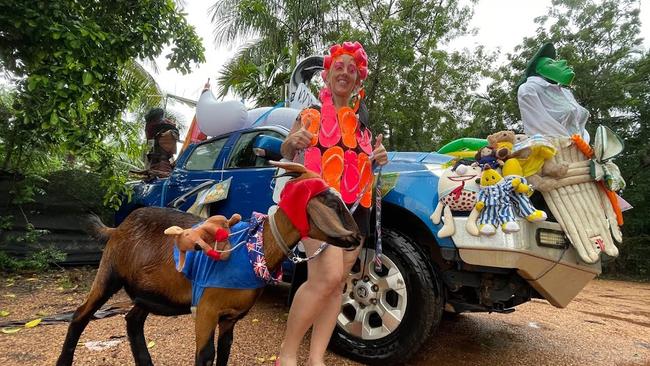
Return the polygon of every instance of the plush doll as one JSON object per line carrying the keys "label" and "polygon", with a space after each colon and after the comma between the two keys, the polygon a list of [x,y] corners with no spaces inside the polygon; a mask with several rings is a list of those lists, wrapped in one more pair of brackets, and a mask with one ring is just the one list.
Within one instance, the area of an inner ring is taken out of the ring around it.
{"label": "plush doll", "polygon": [[515,133],[511,131],[502,131],[492,134],[487,137],[488,145],[494,149],[495,157],[503,161],[511,157],[515,141],[516,141]]}
{"label": "plush doll", "polygon": [[474,166],[484,167],[486,165],[493,169],[497,169],[503,165],[503,161],[496,158],[496,154],[494,148],[490,146],[484,146],[478,150],[475,156],[476,163],[472,164]]}
{"label": "plush doll", "polygon": [[533,191],[531,187],[523,176],[523,173],[520,165],[516,159],[510,159],[505,162],[502,170],[504,179],[504,181],[512,187],[510,194],[511,203],[515,206],[517,213],[531,222],[545,221],[547,217],[545,212],[541,210],[537,210],[532,204],[529,198]]}
{"label": "plush doll", "polygon": [[481,173],[481,169],[476,166],[459,163],[455,167],[451,167],[444,171],[440,179],[438,185],[438,194],[439,200],[436,208],[434,212],[430,217],[434,224],[439,224],[442,220],[443,226],[438,232],[437,236],[441,238],[452,236],[455,232],[455,227],[451,211],[471,211],[475,205],[477,195],[479,188],[477,181]]}
{"label": "plush doll", "polygon": [[206,255],[215,260],[227,260],[230,253],[226,251],[231,248],[228,240],[230,233],[229,228],[238,223],[241,219],[240,214],[233,214],[230,219],[220,215],[211,216],[203,222],[188,229],[183,229],[177,226],[170,226],[163,233],[174,237],[175,243],[179,250],[179,259],[177,269],[179,272],[183,269],[185,262],[185,252],[195,250],[202,250]]}
{"label": "plush doll", "polygon": [[521,179],[517,178],[507,182],[496,170],[488,168],[482,171],[480,189],[476,206],[476,210],[480,213],[479,218],[479,233],[485,235],[492,235],[496,233],[497,226],[501,226],[502,230],[506,233],[519,231],[520,228],[516,221],[510,197],[512,190],[517,188],[521,183]]}

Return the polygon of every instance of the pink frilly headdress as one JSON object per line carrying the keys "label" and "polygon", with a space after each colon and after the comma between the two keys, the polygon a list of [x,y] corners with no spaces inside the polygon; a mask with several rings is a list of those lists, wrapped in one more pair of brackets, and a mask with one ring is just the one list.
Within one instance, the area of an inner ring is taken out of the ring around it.
{"label": "pink frilly headdress", "polygon": [[351,55],[354,59],[359,72],[359,76],[360,80],[365,80],[368,74],[368,60],[367,55],[362,45],[358,41],[352,42],[347,41],[342,44],[336,44],[330,47],[329,54],[324,57],[324,69],[322,73],[323,80],[325,79],[334,59],[344,54]]}
{"label": "pink frilly headdress", "polygon": [[[341,138],[341,134],[337,118],[337,110],[333,104],[332,93],[327,87],[323,87],[320,91],[319,96],[321,103],[321,109],[320,113],[321,117],[319,140],[322,145],[326,147],[330,147],[336,145]],[[342,45],[336,44],[330,47],[330,54],[324,57],[324,69],[322,72],[323,79],[326,79],[334,59],[342,55],[347,54],[352,56],[358,69],[359,80],[363,81],[368,75],[368,60],[367,55],[362,45],[358,42],[344,42]],[[358,109],[362,99],[365,94],[361,88],[358,94],[354,108],[349,112],[356,113]]]}

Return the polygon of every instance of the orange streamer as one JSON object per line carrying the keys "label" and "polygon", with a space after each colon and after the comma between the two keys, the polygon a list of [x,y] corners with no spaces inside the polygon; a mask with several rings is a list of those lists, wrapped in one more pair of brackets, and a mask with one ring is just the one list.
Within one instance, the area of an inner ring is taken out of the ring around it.
{"label": "orange streamer", "polygon": [[[622,211],[619,205],[616,193],[607,189],[603,182],[598,182],[600,187],[606,194],[609,200],[616,215],[617,223],[619,226],[623,226],[623,218]],[[575,134],[570,137],[580,152],[581,151],[587,158],[591,159],[594,154],[593,150],[586,141],[584,141],[580,135]]]}
{"label": "orange streamer", "polygon": [[593,150],[586,141],[584,141],[580,135],[576,134],[575,134],[570,137],[578,149],[580,151],[590,160],[593,156]]}

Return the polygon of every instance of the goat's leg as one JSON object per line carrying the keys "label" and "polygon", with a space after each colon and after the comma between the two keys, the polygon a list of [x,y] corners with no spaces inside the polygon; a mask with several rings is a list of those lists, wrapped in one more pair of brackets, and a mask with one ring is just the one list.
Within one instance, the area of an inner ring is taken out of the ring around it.
{"label": "goat's leg", "polygon": [[72,365],[75,350],[79,339],[82,333],[96,311],[109,300],[108,299],[122,287],[121,281],[115,276],[109,267],[101,265],[95,278],[90,292],[86,300],[81,306],[77,308],[72,317],[60,355],[57,361],[57,366]]}
{"label": "goat's leg", "polygon": [[238,320],[245,316],[243,315],[235,319],[223,319],[219,320],[218,324],[219,328],[219,334],[217,344],[217,353],[216,366],[227,366],[230,354],[233,337],[234,326]]}
{"label": "goat's leg", "polygon": [[215,358],[215,348],[214,341],[215,331],[221,310],[217,304],[212,304],[208,303],[198,305],[196,314],[195,323],[196,348],[195,359],[195,365],[199,366],[212,366]]}
{"label": "goat's leg", "polygon": [[144,335],[144,324],[149,312],[136,304],[128,313],[125,318],[127,323],[127,332],[132,352],[136,366],[146,366],[153,365],[146,343]]}

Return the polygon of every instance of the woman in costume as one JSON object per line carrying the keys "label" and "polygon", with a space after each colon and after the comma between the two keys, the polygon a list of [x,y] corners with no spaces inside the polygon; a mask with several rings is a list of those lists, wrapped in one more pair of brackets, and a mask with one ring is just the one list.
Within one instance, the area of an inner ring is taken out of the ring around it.
{"label": "woman in costume", "polygon": [[[320,174],[329,185],[341,193],[342,198],[349,207],[359,203],[353,215],[362,235],[367,238],[370,227],[369,219],[372,200],[373,162],[380,166],[387,164],[387,154],[382,142],[382,135],[378,135],[373,145],[372,135],[364,121],[360,121],[358,114],[363,107],[361,83],[367,76],[367,55],[359,42],[345,42],[330,48],[330,54],[324,58],[323,79],[326,85],[319,93],[321,109],[309,108],[302,111],[282,147],[282,156],[288,159],[303,163],[307,168]],[[359,254],[361,245],[354,250],[346,251],[340,248],[329,246],[308,263],[308,277],[296,293],[289,314],[286,331],[277,364],[284,366],[296,365],[297,352],[304,335],[313,324],[308,365],[324,365],[324,355],[341,307],[342,289],[349,272]],[[303,242],[308,256],[313,255],[322,243],[306,237]],[[353,93],[358,96],[353,104]]]}

